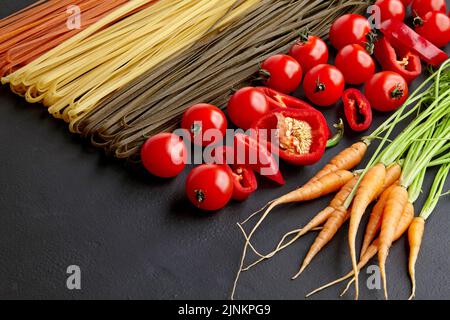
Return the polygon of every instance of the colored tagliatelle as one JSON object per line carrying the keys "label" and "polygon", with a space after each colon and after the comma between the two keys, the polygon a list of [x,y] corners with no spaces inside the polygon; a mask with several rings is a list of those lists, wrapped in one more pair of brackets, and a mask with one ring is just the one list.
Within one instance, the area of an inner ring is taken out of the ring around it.
{"label": "colored tagliatelle", "polygon": [[[134,0],[125,4],[76,35],[17,71],[3,78],[2,83],[9,83],[13,91],[23,96],[31,103],[42,102],[53,116],[71,122],[92,110],[105,98],[128,83],[173,55],[187,48],[208,33],[225,26],[260,0],[249,0],[238,3],[234,0],[199,0],[195,1],[175,0]],[[128,15],[128,17],[116,22],[116,19]],[[221,19],[226,14],[226,19]]]}

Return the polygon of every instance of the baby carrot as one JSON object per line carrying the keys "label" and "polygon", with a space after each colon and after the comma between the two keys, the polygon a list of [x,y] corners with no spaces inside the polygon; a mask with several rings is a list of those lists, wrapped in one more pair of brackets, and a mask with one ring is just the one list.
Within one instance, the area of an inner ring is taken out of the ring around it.
{"label": "baby carrot", "polygon": [[[395,236],[394,241],[398,240],[407,230],[414,218],[414,208],[412,204],[408,202],[403,212],[395,232]],[[358,264],[358,270],[362,269],[370,260],[372,258],[377,254],[379,245],[379,238],[377,238],[368,248],[364,254],[362,255]],[[348,274],[317,289],[316,289],[305,296],[308,297],[325,289],[348,279],[355,275],[355,271],[350,271]],[[353,282],[355,278],[351,281]]]}
{"label": "baby carrot", "polygon": [[351,180],[347,182],[335,196],[328,206],[323,210],[316,215],[307,225],[298,231],[297,235],[285,244],[283,244],[284,240],[291,232],[285,235],[282,240],[278,245],[276,249],[267,255],[262,257],[244,269],[245,271],[265,260],[270,258],[280,251],[285,249],[296,241],[301,237],[312,230],[320,226],[327,221],[330,217],[334,215],[336,210],[342,206],[358,181],[358,174],[351,179]]}
{"label": "baby carrot", "polygon": [[385,209],[386,202],[390,193],[395,186],[396,185],[392,185],[381,194],[381,196],[375,205],[371,213],[369,221],[366,227],[361,253],[363,255],[366,251],[369,246],[370,245],[381,228],[383,213],[384,207]]}
{"label": "baby carrot", "polygon": [[385,182],[382,191],[377,197],[380,196],[378,200],[371,213],[369,221],[366,227],[366,229],[362,247],[361,250],[361,254],[364,254],[365,251],[371,243],[379,231],[381,227],[382,215],[385,204],[389,193],[392,189],[394,184],[397,184],[399,179],[401,175],[401,165],[395,164],[388,167],[386,173]]}
{"label": "baby carrot", "polygon": [[400,220],[402,214],[408,202],[408,193],[405,187],[399,186],[395,186],[389,194],[383,213],[383,217],[379,239],[379,247],[378,252],[379,264],[384,287],[385,298],[388,299],[386,275],[385,266],[389,250],[395,238],[395,232]]}
{"label": "baby carrot", "polygon": [[365,176],[363,178],[356,192],[350,212],[349,240],[349,245],[352,261],[353,268],[356,280],[355,282],[356,292],[355,299],[358,299],[359,294],[358,281],[358,272],[356,254],[356,248],[355,244],[357,231],[361,220],[369,204],[373,201],[383,188],[386,174],[386,167],[380,163],[369,169]]}
{"label": "baby carrot", "polygon": [[332,172],[339,170],[350,170],[357,166],[361,162],[367,151],[368,145],[364,142],[358,142],[349,147],[350,148],[345,149],[336,156],[321,170],[307,183],[310,183],[316,181],[322,177]]}
{"label": "baby carrot", "polygon": [[311,246],[305,258],[299,271],[292,279],[294,280],[300,276],[300,275],[310,263],[312,260],[324,246],[330,242],[333,237],[349,217],[348,211],[343,205],[335,210],[329,219],[328,219],[323,228]]}
{"label": "baby carrot", "polygon": [[[342,189],[346,188],[345,192],[340,191],[343,193],[341,198],[339,198],[340,202],[335,203],[335,211],[330,217],[319,234],[306,256],[300,270],[292,279],[296,279],[310,263],[314,257],[334,236],[341,227],[349,218],[348,211],[343,205],[348,196],[351,192],[356,184],[359,178],[355,177]],[[397,163],[387,168],[383,189],[395,182],[400,176],[401,172],[401,168]]]}
{"label": "baby carrot", "polygon": [[412,284],[412,291],[409,300],[412,300],[415,296],[416,289],[415,272],[415,265],[417,260],[421,245],[424,233],[425,225],[425,220],[421,217],[416,217],[409,228],[408,232],[408,236],[410,249],[409,262],[409,266],[408,266]]}
{"label": "baby carrot", "polygon": [[316,181],[308,184],[271,202],[270,204],[260,219],[256,224],[249,234],[245,242],[239,269],[233,286],[231,297],[233,299],[239,277],[242,271],[248,247],[250,240],[257,229],[273,209],[279,205],[283,204],[306,201],[312,200],[337,191],[341,189],[344,185],[354,177],[354,174],[345,170],[338,170],[322,177]]}

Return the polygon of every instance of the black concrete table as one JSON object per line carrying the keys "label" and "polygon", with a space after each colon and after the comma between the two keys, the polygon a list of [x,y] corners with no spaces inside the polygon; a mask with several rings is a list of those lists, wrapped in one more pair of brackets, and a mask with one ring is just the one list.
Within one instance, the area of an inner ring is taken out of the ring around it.
{"label": "black concrete table", "polygon": [[[78,137],[68,133],[66,124],[50,117],[42,105],[30,105],[4,87],[0,89],[0,134],[1,140],[0,165],[0,298],[89,299],[93,298],[180,299],[228,299],[243,245],[243,238],[235,225],[269,200],[302,184],[339,150],[328,151],[321,164],[307,168],[299,168],[283,165],[282,169],[287,179],[287,185],[281,188],[263,186],[254,197],[242,204],[234,203],[215,215],[204,214],[191,207],[184,195],[184,184],[188,169],[178,179],[165,181],[154,178],[132,165],[110,159]],[[302,276],[295,282],[290,280],[316,234],[309,234],[267,263],[242,276],[237,295],[240,299],[302,299],[307,292],[349,270],[346,226],[316,258]],[[444,198],[429,221],[417,267],[418,299],[450,299],[449,199]],[[329,197],[309,204],[285,206],[276,210],[254,239],[260,248],[269,249],[285,232],[301,226],[326,205]],[[392,249],[387,266],[391,299],[405,299],[409,296],[410,284],[407,273],[407,243],[403,237]],[[66,287],[67,267],[75,264],[81,268],[81,290],[70,290]],[[6,16],[34,1],[29,0],[1,1],[0,17]],[[366,285],[367,274],[365,268],[361,275],[361,299],[379,299],[383,297],[381,290],[369,290]],[[343,286],[338,286],[314,297],[318,299],[335,299]],[[341,106],[324,111],[330,124],[342,115]],[[347,135],[338,149],[342,149],[357,140],[357,136]],[[375,114],[374,128],[385,119],[385,115]],[[429,188],[433,176],[429,173],[424,187]],[[424,79],[419,79],[413,85],[417,85]],[[353,299],[353,290],[347,298]]]}

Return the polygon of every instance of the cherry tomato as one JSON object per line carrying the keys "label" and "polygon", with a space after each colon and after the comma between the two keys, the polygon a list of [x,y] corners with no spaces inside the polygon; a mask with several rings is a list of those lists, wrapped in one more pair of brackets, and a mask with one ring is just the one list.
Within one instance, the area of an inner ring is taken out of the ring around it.
{"label": "cherry tomato", "polygon": [[365,89],[365,94],[371,105],[376,110],[386,112],[392,111],[397,109],[403,105],[407,98],[409,93],[407,84],[404,78],[395,72],[385,71],[375,74],[367,83]]}
{"label": "cherry tomato", "polygon": [[316,105],[321,106],[329,106],[335,104],[341,97],[344,91],[345,83],[344,77],[340,70],[333,66],[324,64],[315,67],[308,72],[305,77],[303,87],[307,98]]}
{"label": "cherry tomato", "polygon": [[314,36],[308,36],[307,38],[301,39],[295,44],[291,47],[289,54],[291,56],[300,63],[303,72],[307,72],[314,67],[320,64],[326,64],[328,60],[329,56],[329,52],[328,48],[326,44],[321,38]]}
{"label": "cherry tomato", "polygon": [[249,129],[254,122],[270,111],[270,105],[264,93],[257,89],[252,87],[247,87],[237,91],[230,99],[228,106],[228,113],[231,120],[236,126],[245,130]]}
{"label": "cherry tomato", "polygon": [[347,14],[342,16],[335,21],[331,27],[330,32],[330,42],[338,51],[344,47],[349,44],[359,44],[363,46],[368,42],[368,36],[371,31],[370,23],[366,18],[360,15],[356,14]]}
{"label": "cherry tomato", "polygon": [[[213,143],[217,143],[220,135],[221,140],[225,136],[227,127],[227,120],[225,115],[218,107],[208,104],[198,104],[189,108],[185,113],[182,119],[182,128],[188,130],[191,136],[192,141],[196,144],[204,146],[207,146]],[[217,130],[213,132],[212,130]]]}
{"label": "cherry tomato", "polygon": [[301,82],[303,74],[301,65],[292,57],[280,54],[267,58],[262,64],[260,73],[263,78],[268,79],[263,83],[268,87],[287,94],[291,93],[297,89]]}
{"label": "cherry tomato", "polygon": [[197,207],[206,211],[214,211],[219,210],[226,206],[231,199],[233,192],[233,181],[229,169],[222,165],[206,164],[197,167],[192,170],[187,178],[186,187],[186,193],[190,201]]}
{"label": "cherry tomato", "polygon": [[419,17],[423,17],[429,12],[434,12],[432,11],[441,12],[445,14],[447,13],[447,11],[446,0],[414,0],[412,4],[412,10],[413,14],[419,16]]}
{"label": "cherry tomato", "polygon": [[183,170],[187,161],[187,150],[186,146],[180,137],[171,133],[162,133],[149,138],[143,146],[141,150],[141,157],[144,167],[153,175],[163,178],[173,178],[180,174]]}
{"label": "cherry tomato", "polygon": [[438,47],[445,47],[449,43],[450,39],[450,18],[446,14],[439,12],[429,12],[422,18],[416,18],[415,21],[416,26],[415,30],[422,36],[431,42]]}
{"label": "cherry tomato", "polygon": [[335,66],[343,73],[345,80],[348,84],[356,85],[363,84],[373,76],[375,72],[375,63],[373,59],[367,52],[363,47],[357,44],[351,44],[353,45],[348,45],[341,49],[338,53],[335,60]]}
{"label": "cherry tomato", "polygon": [[383,21],[391,19],[395,19],[400,21],[404,21],[406,14],[406,9],[404,4],[399,0],[377,0],[375,4],[375,5],[379,7],[381,15],[381,21]]}

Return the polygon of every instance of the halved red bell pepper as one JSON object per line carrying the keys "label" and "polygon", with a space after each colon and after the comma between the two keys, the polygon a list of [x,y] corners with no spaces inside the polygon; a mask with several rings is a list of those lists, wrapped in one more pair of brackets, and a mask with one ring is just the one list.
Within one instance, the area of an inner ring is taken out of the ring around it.
{"label": "halved red bell pepper", "polygon": [[267,141],[259,141],[258,137],[251,137],[245,134],[237,133],[234,138],[235,156],[237,160],[236,165],[244,165],[263,176],[281,185],[285,185],[285,180],[280,172],[278,163],[275,158],[270,152],[268,148]]}
{"label": "halved red bell pepper", "polygon": [[303,109],[316,111],[320,113],[322,120],[328,129],[328,133],[330,139],[332,135],[331,130],[328,125],[326,119],[320,111],[316,109],[308,103],[299,99],[286,94],[282,93],[270,88],[264,87],[257,87],[258,90],[265,94],[268,101],[272,110],[282,108],[286,108]]}
{"label": "halved red bell pepper", "polygon": [[254,171],[249,167],[245,165],[237,164],[235,160],[229,161],[227,154],[228,155],[233,155],[232,157],[234,160],[234,152],[232,147],[226,146],[219,146],[212,151],[212,155],[215,163],[226,166],[230,173],[233,179],[233,183],[234,187],[233,192],[232,199],[238,201],[243,201],[247,199],[257,190],[258,186],[257,180]]}
{"label": "halved red bell pepper", "polygon": [[[253,127],[260,136],[263,131],[272,147],[272,152],[279,154],[280,157],[287,162],[296,165],[311,165],[319,161],[322,157],[326,148],[328,137],[328,131],[317,111],[313,110],[280,108],[271,112],[256,122]],[[271,130],[278,130],[278,134],[277,141],[273,141],[270,133],[267,132]]]}
{"label": "halved red bell pepper", "polygon": [[384,70],[399,73],[409,84],[422,73],[422,67],[420,57],[409,50],[405,50],[404,48],[395,48],[385,36],[376,42],[374,53],[377,60]]}
{"label": "halved red bell pepper", "polygon": [[411,51],[419,55],[422,60],[433,66],[438,66],[448,59],[449,56],[443,51],[438,48],[428,40],[418,34],[412,29],[402,22],[397,20],[390,19],[381,23],[380,29],[389,41],[398,48],[402,48],[406,51]]}
{"label": "halved red bell pepper", "polygon": [[272,110],[282,108],[310,109],[315,109],[308,103],[296,98],[267,87],[256,87],[256,89],[265,94],[268,100]]}
{"label": "halved red bell pepper", "polygon": [[344,110],[346,115],[347,121],[352,130],[359,132],[369,129],[371,125],[373,120],[373,116],[371,107],[369,102],[362,92],[356,89],[352,88],[345,91],[343,95]]}

